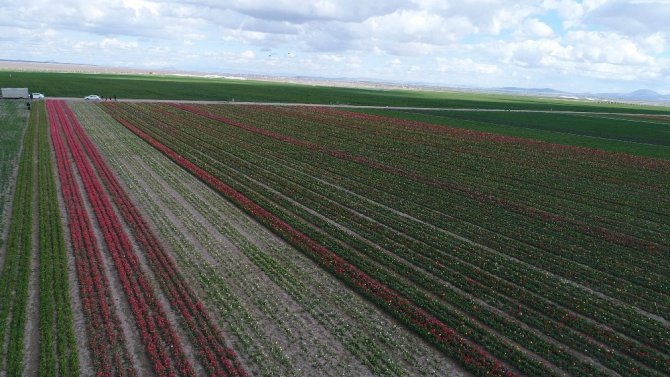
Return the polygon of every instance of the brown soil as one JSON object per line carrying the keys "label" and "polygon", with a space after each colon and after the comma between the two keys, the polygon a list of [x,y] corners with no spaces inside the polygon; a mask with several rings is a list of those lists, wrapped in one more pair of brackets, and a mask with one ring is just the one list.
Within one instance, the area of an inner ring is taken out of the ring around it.
{"label": "brown soil", "polygon": [[39,207],[39,184],[37,179],[38,173],[38,155],[37,142],[35,142],[33,155],[34,161],[33,174],[34,180],[32,198],[33,204],[32,235],[32,248],[30,257],[28,298],[26,316],[24,339],[24,348],[23,363],[25,367],[23,371],[23,376],[32,376],[37,375],[37,369],[39,365],[40,318],[39,297],[40,289],[39,282],[40,278],[39,257],[39,218],[40,214]]}
{"label": "brown soil", "polygon": [[82,376],[93,376],[95,373],[91,359],[91,352],[86,331],[86,322],[84,315],[80,294],[79,284],[75,261],[72,248],[72,243],[68,229],[69,219],[62,195],[61,183],[57,176],[58,174],[55,152],[52,145],[50,149],[52,164],[52,168],[55,175],[56,190],[58,193],[57,197],[63,228],[64,243],[66,248],[67,268],[69,294],[73,318],[73,323],[78,357],[79,369]]}

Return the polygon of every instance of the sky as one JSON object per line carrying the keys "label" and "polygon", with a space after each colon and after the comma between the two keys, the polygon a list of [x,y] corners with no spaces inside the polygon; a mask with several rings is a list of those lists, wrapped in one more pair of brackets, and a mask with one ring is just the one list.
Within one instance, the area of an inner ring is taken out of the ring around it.
{"label": "sky", "polygon": [[220,74],[249,74],[360,79],[405,83],[420,83],[451,87],[484,88],[508,87],[549,88],[573,92],[626,92],[644,88],[670,94],[670,0],[347,0],[58,0],[0,0],[0,59],[13,60],[51,61],[156,70],[167,69]]}

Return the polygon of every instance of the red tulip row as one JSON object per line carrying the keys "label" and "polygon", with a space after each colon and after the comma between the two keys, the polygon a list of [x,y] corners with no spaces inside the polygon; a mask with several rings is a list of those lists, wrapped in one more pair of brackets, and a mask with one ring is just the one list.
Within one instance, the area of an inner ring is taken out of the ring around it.
{"label": "red tulip row", "polygon": [[110,194],[113,201],[120,210],[122,216],[131,227],[140,244],[146,251],[153,268],[168,296],[172,305],[177,308],[190,331],[199,349],[199,354],[212,375],[244,376],[247,374],[234,351],[225,345],[225,339],[216,325],[210,318],[205,309],[183,277],[178,271],[173,260],[151,230],[102,158],[95,146],[83,129],[69,108],[65,106],[64,110],[71,121],[72,127],[85,151],[95,166]]}
{"label": "red tulip row", "polygon": [[426,336],[448,353],[459,358],[470,369],[484,375],[505,375],[510,376],[514,374],[509,368],[478,345],[466,339],[438,319],[417,306],[405,297],[365,273],[330,250],[324,247],[228,185],[158,141],[118,115],[115,118],[122,124],[183,167],[214,188],[269,227],[316,260],[327,269],[354,287],[362,293]]}
{"label": "red tulip row", "polygon": [[53,108],[59,117],[63,133],[82,179],[85,190],[93,207],[93,211],[102,229],[106,244],[114,261],[123,289],[127,296],[144,344],[153,365],[155,373],[160,376],[186,375],[195,376],[193,368],[185,356],[178,338],[169,322],[161,305],[141,268],[138,258],[132,251],[131,243],[104,190],[73,132],[72,124],[74,119],[65,111],[66,106],[63,101],[54,102]]}
{"label": "red tulip row", "polygon": [[61,190],[68,214],[70,235],[86,321],[88,335],[96,376],[135,375],[127,351],[119,320],[113,309],[108,280],[104,272],[101,253],[95,240],[92,225],[86,212],[83,199],[77,184],[67,147],[61,135],[61,119],[58,115],[53,101],[47,101],[47,106],[52,140],[54,147],[61,186]]}

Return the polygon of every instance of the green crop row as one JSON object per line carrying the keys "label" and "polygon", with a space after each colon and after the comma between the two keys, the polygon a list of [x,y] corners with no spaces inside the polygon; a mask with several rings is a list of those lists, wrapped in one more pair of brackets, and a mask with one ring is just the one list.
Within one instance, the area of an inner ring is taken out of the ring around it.
{"label": "green crop row", "polygon": [[75,376],[79,374],[78,358],[69,290],[67,261],[61,214],[58,204],[53,162],[51,154],[49,131],[45,109],[42,101],[34,105],[37,109],[38,127],[37,145],[38,151],[39,223],[39,256],[40,274],[39,281],[40,293],[39,297],[40,309],[40,333],[39,366],[38,372],[40,376]]}
{"label": "green crop row", "polygon": [[[22,109],[24,103],[15,101],[0,101],[0,144],[2,147],[0,150],[0,230],[4,230],[6,217],[5,212],[11,199],[12,178],[16,170],[19,155],[27,122]],[[4,233],[0,231],[0,248],[4,243]]]}
{"label": "green crop row", "polygon": [[21,375],[23,370],[24,338],[30,274],[30,265],[33,243],[33,193],[35,180],[34,171],[34,161],[37,124],[38,120],[37,116],[31,116],[28,125],[23,141],[23,145],[19,161],[19,167],[9,227],[9,235],[0,276],[0,356],[0,366],[6,359],[6,367],[7,375],[14,376]]}
{"label": "green crop row", "polygon": [[[7,375],[21,375],[24,369],[24,334],[26,327],[30,279],[38,279],[39,325],[39,349],[34,350],[39,356],[39,365],[36,370],[40,376],[79,375],[79,368],[68,282],[66,252],[50,148],[47,117],[43,103],[37,103],[31,110],[27,131],[24,138],[10,223],[9,236],[0,282],[0,353],[6,356]],[[39,275],[31,277],[30,266],[34,246],[38,253]],[[7,350],[2,348],[7,343]]]}

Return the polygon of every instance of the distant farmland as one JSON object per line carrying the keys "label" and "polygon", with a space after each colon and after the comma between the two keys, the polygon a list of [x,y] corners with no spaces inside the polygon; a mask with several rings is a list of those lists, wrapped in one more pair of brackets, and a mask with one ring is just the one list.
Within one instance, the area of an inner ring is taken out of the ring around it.
{"label": "distant farmland", "polygon": [[[12,114],[15,147],[8,149],[2,182],[14,205],[5,222],[11,236],[0,250],[0,374],[13,375],[283,375],[630,376],[670,375],[670,132],[670,122],[664,115],[630,114],[632,109],[618,108],[606,114],[456,111],[411,109],[354,109],[294,106],[49,100],[34,103],[29,123]],[[467,106],[497,108],[502,104],[475,97]],[[526,105],[527,110],[552,105],[545,102]]]}

